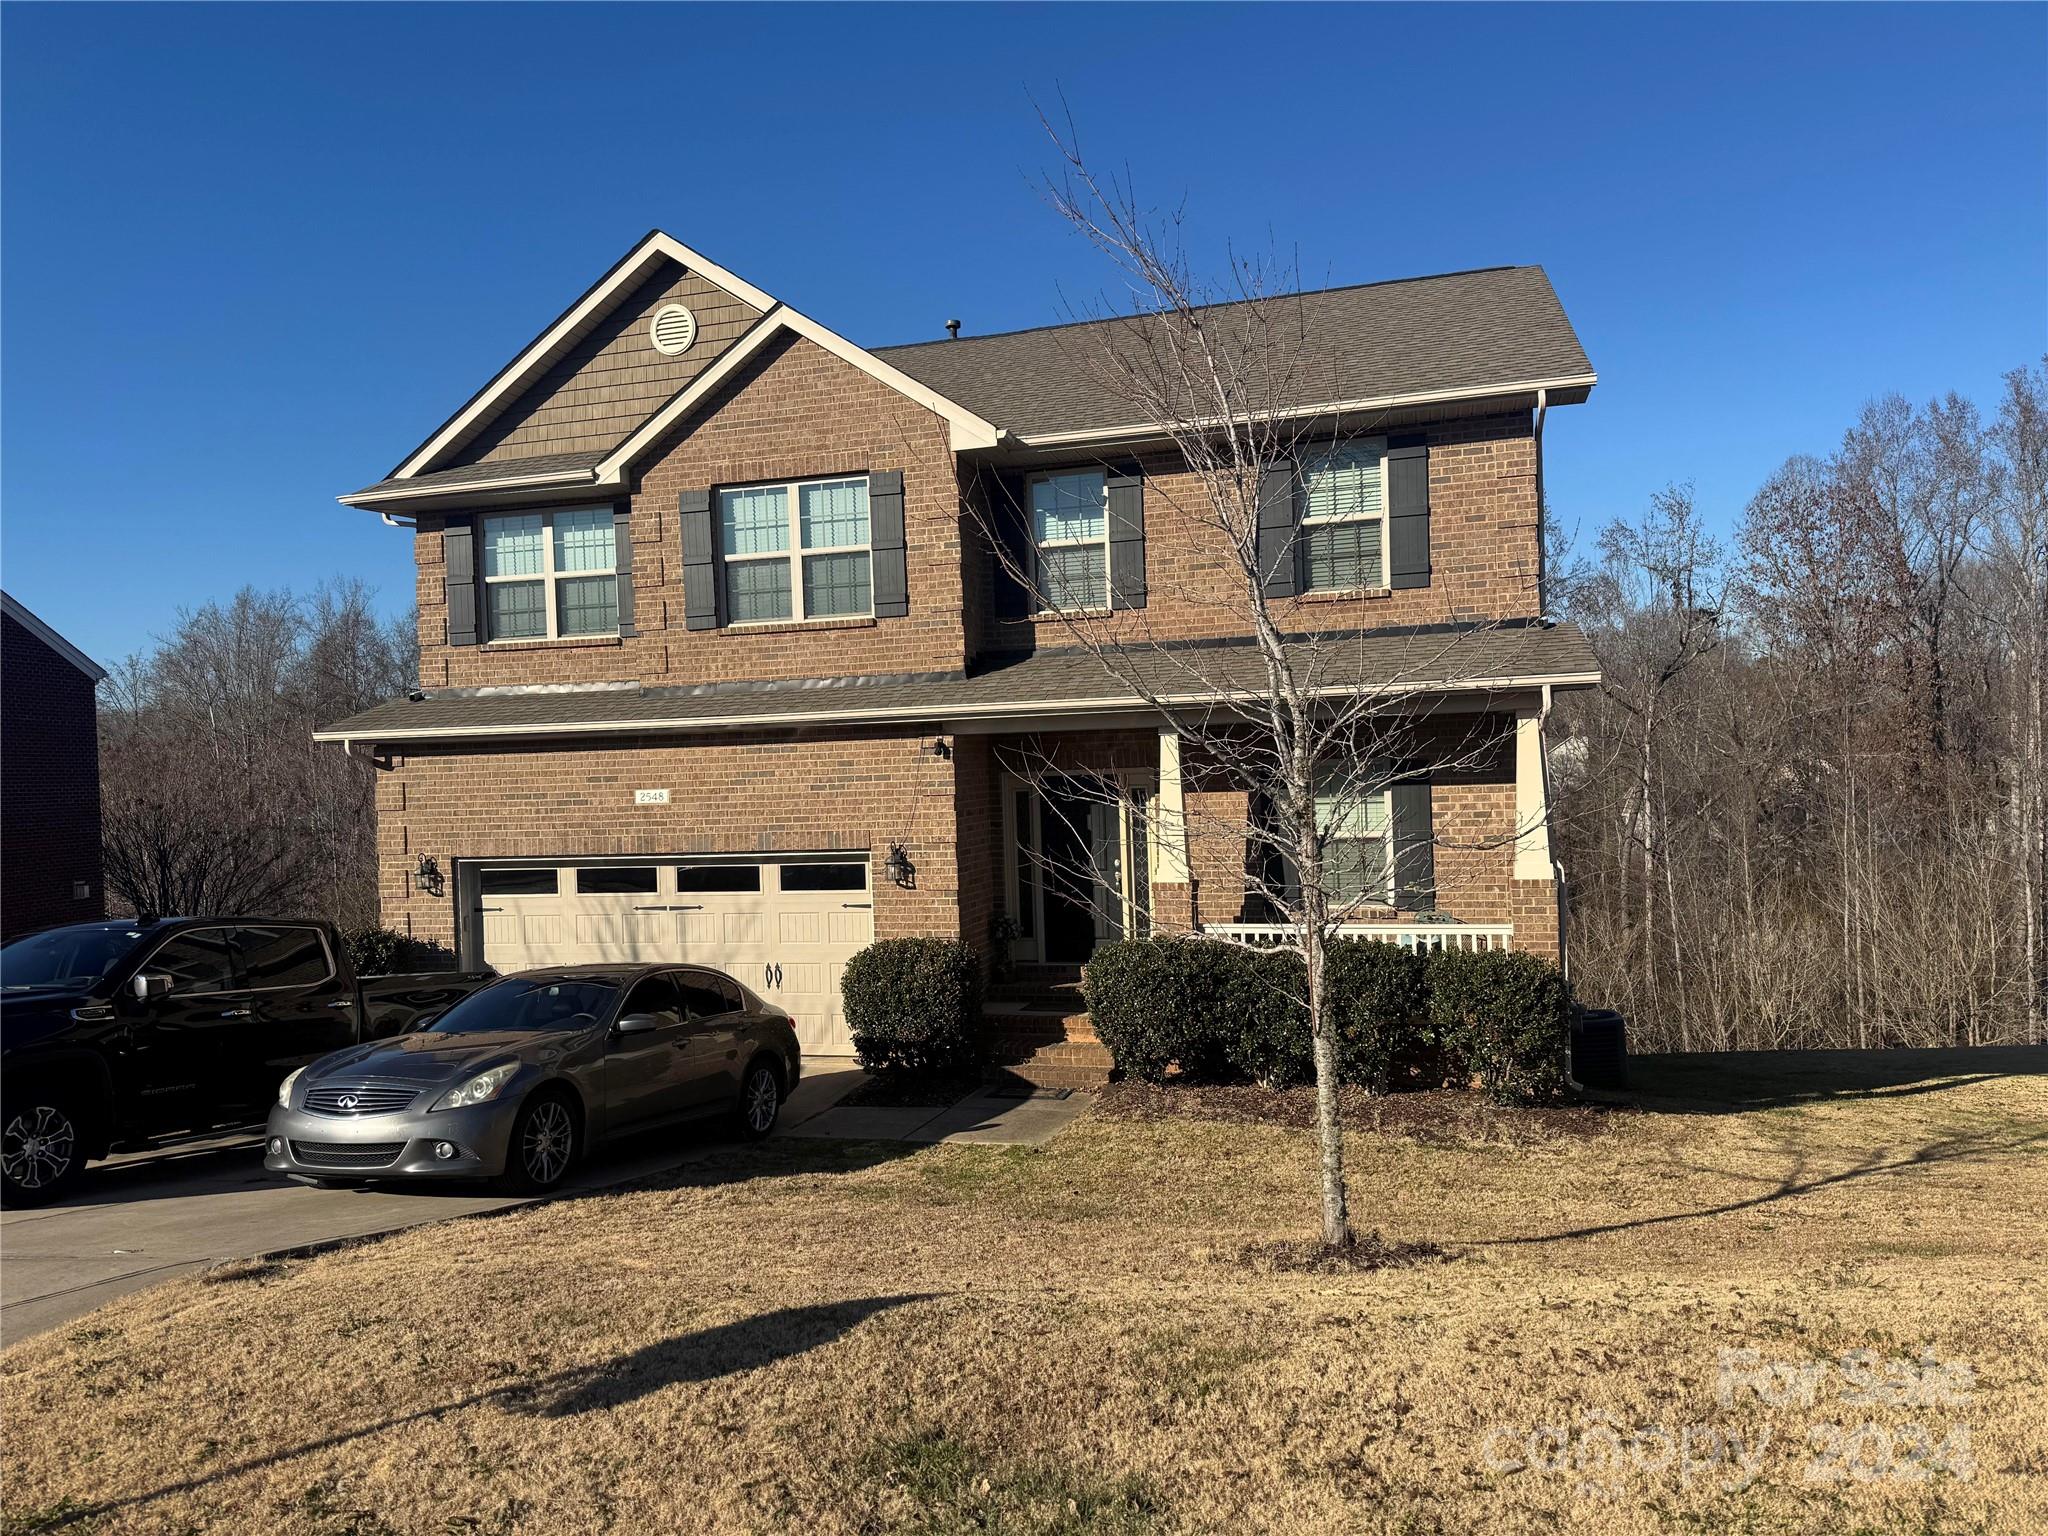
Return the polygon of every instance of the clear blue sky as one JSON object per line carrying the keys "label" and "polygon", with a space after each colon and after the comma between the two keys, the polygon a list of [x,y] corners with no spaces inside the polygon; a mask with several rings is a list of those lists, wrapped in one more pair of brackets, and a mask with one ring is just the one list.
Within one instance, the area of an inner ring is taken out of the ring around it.
{"label": "clear blue sky", "polygon": [[1,580],[20,599],[101,659],[126,654],[189,606],[247,583],[309,587],[326,574],[363,575],[394,612],[412,600],[408,540],[332,498],[381,475],[646,230],[657,225],[859,342],[936,338],[949,315],[978,332],[1047,323],[1104,282],[1103,267],[1035,198],[1030,179],[1050,163],[1028,100],[1065,91],[1094,154],[1131,165],[1150,198],[1187,204],[1196,255],[1216,262],[1228,241],[1294,248],[1307,282],[1347,283],[1503,263],[1544,263],[1603,378],[1590,404],[1553,416],[1549,489],[1561,517],[1588,530],[1685,478],[1723,521],[1786,454],[1830,448],[1865,397],[1960,390],[1988,403],[2000,374],[2048,346],[2048,8],[2036,7],[830,8],[11,5],[0,14],[0,304]]}

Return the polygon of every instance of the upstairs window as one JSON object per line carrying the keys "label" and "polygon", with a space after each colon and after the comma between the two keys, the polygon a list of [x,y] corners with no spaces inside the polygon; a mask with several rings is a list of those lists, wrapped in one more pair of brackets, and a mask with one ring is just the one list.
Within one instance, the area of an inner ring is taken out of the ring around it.
{"label": "upstairs window", "polygon": [[723,560],[727,622],[734,624],[872,616],[873,610],[871,537],[867,478],[854,477],[723,490],[718,493],[718,533]]}
{"label": "upstairs window", "polygon": [[481,519],[485,638],[495,641],[617,634],[618,622],[615,521],[611,507],[490,516]]}
{"label": "upstairs window", "polygon": [[1110,605],[1107,484],[1105,471],[1095,470],[1041,475],[1030,481],[1029,492],[1037,596],[1047,610],[1070,611],[1106,610]]}
{"label": "upstairs window", "polygon": [[1386,509],[1383,440],[1373,439],[1342,443],[1326,455],[1303,460],[1303,508],[1299,550],[1302,591],[1378,590],[1385,587]]}

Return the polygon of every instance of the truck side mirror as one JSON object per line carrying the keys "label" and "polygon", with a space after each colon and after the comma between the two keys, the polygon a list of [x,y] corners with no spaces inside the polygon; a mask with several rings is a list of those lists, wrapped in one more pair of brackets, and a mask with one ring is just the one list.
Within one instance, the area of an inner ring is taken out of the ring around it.
{"label": "truck side mirror", "polygon": [[133,994],[137,1000],[146,1002],[169,994],[173,986],[173,977],[163,973],[139,972],[133,979],[131,985]]}

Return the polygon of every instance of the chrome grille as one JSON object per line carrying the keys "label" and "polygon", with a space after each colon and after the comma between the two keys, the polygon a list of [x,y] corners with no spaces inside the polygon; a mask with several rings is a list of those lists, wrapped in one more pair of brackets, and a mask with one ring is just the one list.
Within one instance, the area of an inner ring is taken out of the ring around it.
{"label": "chrome grille", "polygon": [[356,1116],[392,1113],[406,1109],[419,1097],[421,1090],[416,1084],[371,1084],[355,1085],[317,1084],[306,1090],[303,1107],[308,1112],[325,1115]]}
{"label": "chrome grille", "polygon": [[395,1162],[407,1143],[345,1143],[341,1144],[297,1141],[290,1142],[293,1159],[304,1165],[341,1169],[362,1170],[386,1167]]}

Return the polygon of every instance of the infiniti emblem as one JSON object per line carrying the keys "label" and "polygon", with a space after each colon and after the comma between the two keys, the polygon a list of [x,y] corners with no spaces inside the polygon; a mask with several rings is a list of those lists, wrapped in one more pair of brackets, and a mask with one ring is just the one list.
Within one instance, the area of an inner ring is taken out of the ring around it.
{"label": "infiniti emblem", "polygon": [[339,1107],[345,1110],[353,1111],[359,1106],[359,1098],[354,1094],[349,1094],[340,1097],[337,1101]]}

